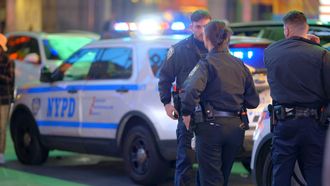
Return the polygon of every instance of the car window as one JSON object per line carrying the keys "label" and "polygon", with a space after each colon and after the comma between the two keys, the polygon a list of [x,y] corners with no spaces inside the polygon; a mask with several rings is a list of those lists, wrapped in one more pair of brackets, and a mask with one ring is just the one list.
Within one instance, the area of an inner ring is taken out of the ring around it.
{"label": "car window", "polygon": [[318,35],[316,36],[320,37],[321,45],[326,45],[324,44],[330,43],[330,28],[325,28],[311,27],[309,33],[311,34]]}
{"label": "car window", "polygon": [[93,63],[92,63],[87,76],[87,79],[127,79],[131,77],[132,73],[132,49],[130,48],[126,48],[122,47],[122,48],[117,47],[115,48],[109,48],[105,49],[100,59]]}
{"label": "car window", "polygon": [[230,45],[230,53],[236,57],[241,59],[244,63],[257,69],[264,69],[265,67],[263,60],[264,49],[269,45],[265,44],[254,44],[256,45],[251,44],[251,46],[247,46],[238,44],[233,44],[235,45]]}
{"label": "car window", "polygon": [[[265,26],[245,27],[232,27],[232,28],[234,35],[243,36],[251,36],[268,39],[270,40],[277,41],[283,39],[284,39],[283,26],[281,25],[275,25],[273,26]],[[325,27],[315,26],[311,25],[309,31],[310,34],[313,34],[319,37],[321,41],[321,45],[323,45],[330,42],[330,29],[329,27]]]}
{"label": "car window", "polygon": [[73,53],[85,45],[92,41],[92,38],[85,37],[81,37],[73,36],[75,37],[61,36],[48,36],[47,39],[43,40],[44,49],[45,49],[46,58],[52,60],[62,60],[66,59]]}
{"label": "car window", "polygon": [[92,63],[96,61],[97,58],[100,53],[101,49],[97,49],[93,48],[94,49],[82,49],[73,54],[73,55],[58,67],[52,74],[52,79],[56,81],[60,81],[61,80],[65,81],[80,80],[87,79],[87,76]]}
{"label": "car window", "polygon": [[8,54],[10,59],[17,60],[23,62],[25,62],[24,59],[28,54],[37,54],[39,58],[40,56],[40,51],[37,39],[27,36],[12,36],[8,38],[8,44],[7,42],[8,48]]}
{"label": "car window", "polygon": [[148,53],[149,63],[153,73],[157,78],[159,77],[160,69],[164,61],[165,61],[168,49],[169,48],[153,48],[148,51]]}

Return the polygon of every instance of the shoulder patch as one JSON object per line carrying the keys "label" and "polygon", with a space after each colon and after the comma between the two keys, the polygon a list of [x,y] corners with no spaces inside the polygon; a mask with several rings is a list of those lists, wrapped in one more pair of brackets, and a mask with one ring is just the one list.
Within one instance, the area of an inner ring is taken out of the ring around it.
{"label": "shoulder patch", "polygon": [[174,48],[172,47],[170,47],[167,54],[167,60],[168,60],[173,56],[174,52]]}

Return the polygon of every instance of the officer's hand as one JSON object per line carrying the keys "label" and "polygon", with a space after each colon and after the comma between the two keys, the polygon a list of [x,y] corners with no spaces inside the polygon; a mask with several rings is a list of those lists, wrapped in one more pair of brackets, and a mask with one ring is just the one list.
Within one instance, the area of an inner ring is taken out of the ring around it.
{"label": "officer's hand", "polygon": [[187,130],[189,130],[190,126],[190,124],[191,116],[189,115],[187,116],[183,116],[183,121],[185,125]]}
{"label": "officer's hand", "polygon": [[318,36],[311,34],[307,34],[307,38],[312,41],[318,44],[320,44],[320,38]]}
{"label": "officer's hand", "polygon": [[178,112],[174,107],[172,104],[169,103],[164,106],[166,111],[167,115],[174,120],[177,120],[178,118]]}

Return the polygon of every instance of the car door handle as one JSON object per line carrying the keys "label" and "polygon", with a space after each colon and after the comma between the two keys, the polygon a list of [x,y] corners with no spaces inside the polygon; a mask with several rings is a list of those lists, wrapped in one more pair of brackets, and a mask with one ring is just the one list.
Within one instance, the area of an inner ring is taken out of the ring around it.
{"label": "car door handle", "polygon": [[117,89],[116,92],[122,93],[126,93],[130,90],[123,88],[119,89]]}
{"label": "car door handle", "polygon": [[69,89],[67,92],[71,94],[74,94],[78,92],[76,89]]}

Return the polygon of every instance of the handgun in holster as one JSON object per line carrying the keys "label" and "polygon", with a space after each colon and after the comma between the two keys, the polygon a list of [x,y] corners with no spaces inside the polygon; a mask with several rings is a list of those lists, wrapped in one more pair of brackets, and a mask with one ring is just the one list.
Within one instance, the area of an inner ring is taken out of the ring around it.
{"label": "handgun in holster", "polygon": [[240,114],[239,115],[242,122],[242,125],[239,126],[244,130],[249,130],[249,120],[247,114],[247,109],[244,107],[242,107],[240,111]]}
{"label": "handgun in holster", "polygon": [[326,126],[327,128],[330,124],[330,103],[328,103],[328,104],[322,107],[321,107],[320,111],[320,115],[319,119],[321,126]]}
{"label": "handgun in holster", "polygon": [[[174,91],[172,91],[172,94],[174,107],[178,112],[179,114],[181,110],[181,102],[180,97],[178,92]],[[177,116],[174,112],[174,117],[177,118],[180,116]]]}
{"label": "handgun in holster", "polygon": [[272,133],[273,131],[273,130],[275,126],[277,123],[277,118],[276,120],[274,105],[270,104],[268,106],[268,110],[270,118],[270,129]]}

